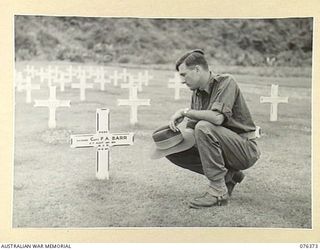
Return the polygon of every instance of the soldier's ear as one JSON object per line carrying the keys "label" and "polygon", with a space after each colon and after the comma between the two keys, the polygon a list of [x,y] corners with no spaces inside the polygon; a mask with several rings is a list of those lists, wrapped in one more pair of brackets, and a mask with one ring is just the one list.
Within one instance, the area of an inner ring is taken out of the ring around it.
{"label": "soldier's ear", "polygon": [[196,72],[200,72],[201,70],[201,66],[197,65],[195,67]]}

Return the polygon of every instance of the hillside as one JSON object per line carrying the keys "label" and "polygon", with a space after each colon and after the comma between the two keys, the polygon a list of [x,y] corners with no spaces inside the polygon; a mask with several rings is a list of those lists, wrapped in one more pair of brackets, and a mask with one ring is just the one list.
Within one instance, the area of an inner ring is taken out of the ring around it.
{"label": "hillside", "polygon": [[265,19],[261,20],[249,19],[162,19],[108,18],[68,17],[20,16],[15,16],[15,56],[17,61],[30,60],[63,60],[77,62],[156,64],[165,64],[174,62],[178,56],[187,50],[198,48],[204,49],[208,59],[212,63],[217,63],[227,65],[259,66],[268,65],[291,66],[310,66],[312,61],[312,18],[286,19]]}

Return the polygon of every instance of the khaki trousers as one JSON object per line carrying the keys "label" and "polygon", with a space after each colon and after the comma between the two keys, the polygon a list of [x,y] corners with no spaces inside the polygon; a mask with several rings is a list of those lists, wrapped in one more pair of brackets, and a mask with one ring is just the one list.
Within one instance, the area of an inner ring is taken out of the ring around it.
{"label": "khaki trousers", "polygon": [[[249,140],[242,137],[233,131],[222,126],[218,126],[206,121],[199,121],[195,127],[195,135],[196,145],[188,150],[166,156],[171,162],[181,167],[206,176],[210,182],[210,186],[218,196],[226,193],[226,183],[232,178],[232,172],[246,169],[254,165],[260,156],[260,151],[255,140]],[[231,174],[229,177],[227,172]]]}

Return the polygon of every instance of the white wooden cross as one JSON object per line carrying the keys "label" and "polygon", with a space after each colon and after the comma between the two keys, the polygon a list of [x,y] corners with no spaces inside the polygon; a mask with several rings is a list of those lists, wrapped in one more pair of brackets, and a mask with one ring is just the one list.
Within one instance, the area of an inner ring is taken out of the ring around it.
{"label": "white wooden cross", "polygon": [[288,97],[282,97],[278,96],[278,85],[276,85],[272,84],[271,89],[271,96],[269,97],[260,96],[260,103],[271,103],[270,114],[270,121],[277,121],[278,105],[280,103],[288,103]]}
{"label": "white wooden cross", "polygon": [[142,86],[141,82],[137,81],[131,76],[133,75],[129,75],[128,81],[129,82],[125,84],[121,84],[121,88],[128,88],[129,90],[129,98],[132,99],[136,98],[137,96],[137,92],[142,90]]}
{"label": "white wooden cross", "polygon": [[147,86],[149,85],[149,81],[154,78],[153,77],[153,76],[149,74],[149,71],[147,70],[145,70],[143,74],[141,73],[142,77],[142,81],[146,87]]}
{"label": "white wooden cross", "polygon": [[31,94],[32,90],[38,90],[40,89],[40,85],[36,84],[31,84],[31,78],[32,77],[28,76],[26,78],[26,84],[21,87],[21,89],[27,90],[26,91],[26,103],[31,103]]}
{"label": "white wooden cross", "polygon": [[72,88],[79,88],[80,90],[80,99],[81,101],[85,101],[86,97],[85,94],[86,88],[93,88],[93,85],[91,84],[87,84],[86,81],[86,73],[83,69],[82,73],[81,71],[79,75],[80,83],[78,84],[72,84]]}
{"label": "white wooden cross", "polygon": [[33,65],[28,65],[30,64],[26,65],[25,72],[26,70],[27,75],[31,77],[32,78],[35,76],[36,72],[36,71]]}
{"label": "white wooden cross", "polygon": [[47,76],[47,71],[43,68],[45,67],[40,67],[39,72],[38,70],[38,75],[40,78],[41,84]]}
{"label": "white wooden cross", "polygon": [[70,143],[72,148],[81,148],[96,147],[96,179],[109,179],[109,152],[112,146],[124,146],[133,145],[134,137],[134,133],[109,133],[110,125],[109,115],[110,115],[109,109],[96,109],[96,134],[71,135],[70,139]]}
{"label": "white wooden cross", "polygon": [[[176,71],[174,77],[175,78],[170,78],[169,81],[168,88],[173,88],[175,90],[174,99],[175,100],[179,100],[180,98],[180,89],[186,89],[187,87],[183,84],[181,83],[181,79],[178,73]],[[170,84],[171,83],[173,84]]]}
{"label": "white wooden cross", "polygon": [[96,72],[96,68],[91,65],[85,68],[87,78],[90,78],[94,76]]}
{"label": "white wooden cross", "polygon": [[48,107],[49,109],[49,117],[48,124],[49,128],[55,128],[56,126],[56,109],[59,107],[70,107],[70,100],[60,100],[56,99],[56,86],[51,86],[50,89],[49,99],[45,100],[35,100],[34,108],[35,107]]}
{"label": "white wooden cross", "polygon": [[60,85],[60,91],[63,92],[65,91],[65,85],[66,83],[70,83],[70,79],[69,75],[66,75],[69,73],[61,72],[63,71],[59,72],[57,77],[57,81]]}
{"label": "white wooden cross", "polygon": [[142,79],[142,75],[140,71],[135,77],[133,74],[128,73],[127,77],[127,81],[123,84],[121,84],[121,88],[129,88],[129,93],[131,88],[137,88],[140,93],[142,90],[142,86],[143,82]]}
{"label": "white wooden cross", "polygon": [[105,84],[110,83],[111,83],[111,79],[105,76],[105,73],[103,67],[100,67],[97,71],[97,76],[94,80],[95,82],[100,84],[100,90],[103,91],[105,90]]}
{"label": "white wooden cross", "polygon": [[66,75],[68,76],[68,81],[71,82],[73,78],[73,67],[74,66],[70,65],[68,66],[66,71],[67,71]]}
{"label": "white wooden cross", "polygon": [[123,68],[122,72],[120,73],[120,77],[124,83],[126,83],[129,76],[129,73],[128,73],[126,68]]}
{"label": "white wooden cross", "polygon": [[129,84],[122,84],[121,87],[129,88],[129,99],[118,99],[118,104],[119,106],[126,105],[131,106],[130,120],[130,124],[133,125],[135,125],[138,121],[137,114],[138,110],[138,106],[146,105],[150,105],[150,99],[138,99],[137,95],[138,89],[138,85],[133,82],[132,77],[129,77]]}
{"label": "white wooden cross", "polygon": [[54,66],[50,65],[47,68],[47,70],[44,70],[42,67],[40,70],[40,79],[42,83],[45,80],[43,79],[47,79],[47,83],[49,88],[51,87],[53,82],[57,80],[58,70],[57,66],[53,67]]}
{"label": "white wooden cross", "polygon": [[114,70],[113,73],[114,74],[110,76],[110,80],[111,79],[113,80],[113,84],[114,86],[118,86],[118,80],[123,78],[122,77],[120,74],[119,75],[117,70]]}
{"label": "white wooden cross", "polygon": [[52,78],[53,78],[52,81],[57,81],[58,76],[59,72],[59,67],[57,65],[53,65],[55,66],[52,66],[51,71],[53,75]]}
{"label": "white wooden cross", "polygon": [[105,71],[103,66],[100,66],[95,69],[95,74],[93,75],[97,78],[96,79],[101,77],[103,75],[104,76],[105,75]]}
{"label": "white wooden cross", "polygon": [[73,72],[72,70],[73,75],[77,77],[79,75],[84,71],[86,70],[80,65],[76,66],[78,67],[73,67]]}

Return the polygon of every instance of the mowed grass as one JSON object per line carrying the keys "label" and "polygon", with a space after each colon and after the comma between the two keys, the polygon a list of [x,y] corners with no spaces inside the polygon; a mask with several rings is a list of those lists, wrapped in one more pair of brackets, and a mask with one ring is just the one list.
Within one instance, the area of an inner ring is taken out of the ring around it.
{"label": "mowed grass", "polygon": [[[71,100],[71,108],[57,108],[57,128],[53,130],[48,129],[48,108],[36,108],[31,104],[25,104],[25,92],[16,92],[15,103],[14,191],[13,196],[13,227],[60,227],[64,228],[99,227],[248,227],[271,228],[311,228],[311,171],[311,96],[289,97],[289,104],[279,104],[279,122],[269,122],[270,104],[259,104],[260,95],[270,96],[270,88],[265,89],[261,86],[279,82],[280,94],[284,96],[281,86],[301,86],[300,91],[310,91],[311,78],[270,79],[266,78],[241,76],[241,82],[247,82],[251,85],[240,84],[256,123],[263,128],[263,135],[258,142],[262,153],[260,160],[251,168],[245,171],[246,176],[243,182],[237,186],[227,206],[196,210],[188,208],[188,201],[203,192],[208,185],[205,177],[175,166],[165,159],[149,160],[149,154],[152,143],[151,134],[157,127],[167,124],[170,117],[177,109],[189,106],[191,91],[181,90],[181,100],[175,102],[173,90],[167,88],[168,80],[174,72],[152,70],[153,79],[138,96],[142,99],[151,99],[151,106],[140,106],[138,116],[139,124],[132,127],[129,123],[129,107],[117,105],[117,99],[128,99],[128,90],[109,85],[104,92],[100,91],[98,85],[86,91],[86,102],[80,102],[79,90],[67,86],[65,92],[60,92],[57,87],[57,98],[63,100]],[[111,148],[110,180],[96,180],[95,175],[95,149],[71,149],[68,141],[70,134],[95,133],[95,112],[97,108],[108,108],[111,112],[111,132],[135,132],[135,141],[133,146]],[[47,87],[43,84],[40,89],[32,94],[33,99],[45,99],[49,96]],[[133,74],[138,70],[130,69]],[[252,90],[252,84],[258,85]]]}

